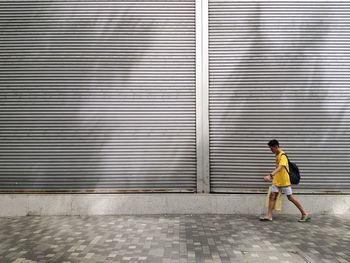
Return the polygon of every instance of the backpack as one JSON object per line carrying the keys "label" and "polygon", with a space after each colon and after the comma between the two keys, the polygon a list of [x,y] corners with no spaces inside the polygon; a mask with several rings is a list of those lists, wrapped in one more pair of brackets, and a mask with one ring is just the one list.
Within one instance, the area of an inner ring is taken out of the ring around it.
{"label": "backpack", "polygon": [[298,184],[299,184],[301,178],[299,169],[295,162],[291,162],[286,154],[281,154],[284,155],[287,157],[289,168],[289,173],[286,167],[285,168],[287,171],[289,175],[291,184],[297,185]]}

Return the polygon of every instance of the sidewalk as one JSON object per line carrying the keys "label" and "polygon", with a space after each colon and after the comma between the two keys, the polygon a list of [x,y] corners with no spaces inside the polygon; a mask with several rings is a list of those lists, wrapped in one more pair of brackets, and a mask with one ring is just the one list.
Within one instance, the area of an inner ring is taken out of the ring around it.
{"label": "sidewalk", "polygon": [[26,217],[0,218],[0,262],[73,262],[148,262],[152,263],[165,262],[277,262],[288,263],[307,262],[318,262],[341,263],[350,262],[350,216],[314,216],[311,223],[297,223],[298,216],[288,216],[276,215],[273,222],[258,222],[258,217],[238,215],[159,215],[149,216],[144,216],[102,216],[80,217]]}

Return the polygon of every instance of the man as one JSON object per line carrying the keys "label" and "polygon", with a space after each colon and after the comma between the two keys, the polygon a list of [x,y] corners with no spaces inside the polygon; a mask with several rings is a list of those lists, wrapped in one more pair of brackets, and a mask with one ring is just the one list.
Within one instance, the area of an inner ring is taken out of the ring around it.
{"label": "man", "polygon": [[276,140],[272,140],[267,143],[273,153],[276,155],[276,168],[268,175],[264,177],[264,181],[271,181],[272,179],[272,184],[271,193],[269,197],[269,201],[268,212],[267,216],[260,217],[260,221],[272,221],[273,211],[279,191],[282,191],[283,194],[287,195],[288,200],[292,202],[299,210],[301,213],[301,218],[298,222],[307,222],[311,220],[311,218],[307,212],[304,209],[301,204],[292,194],[292,190],[289,176],[288,171],[289,173],[289,168],[288,161],[287,157],[283,151],[279,146],[279,142]]}

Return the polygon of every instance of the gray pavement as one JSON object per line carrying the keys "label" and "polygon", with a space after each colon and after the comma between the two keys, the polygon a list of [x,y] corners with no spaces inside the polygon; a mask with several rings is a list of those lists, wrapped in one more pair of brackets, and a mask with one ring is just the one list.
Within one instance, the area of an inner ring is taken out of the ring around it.
{"label": "gray pavement", "polygon": [[67,262],[149,262],[153,263],[164,262],[274,262],[288,263],[309,262],[341,263],[350,262],[350,216],[314,216],[311,223],[297,223],[298,216],[288,216],[276,215],[273,222],[259,222],[257,217],[240,215],[146,215],[144,216],[101,216],[79,217],[72,216],[62,217],[26,217],[0,218],[0,262]]}

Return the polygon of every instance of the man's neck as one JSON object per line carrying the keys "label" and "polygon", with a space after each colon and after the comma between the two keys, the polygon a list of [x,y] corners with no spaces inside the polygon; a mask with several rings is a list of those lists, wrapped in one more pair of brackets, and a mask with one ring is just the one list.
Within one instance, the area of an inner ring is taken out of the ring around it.
{"label": "man's neck", "polygon": [[281,153],[282,149],[280,148],[278,148],[276,152],[276,156]]}

